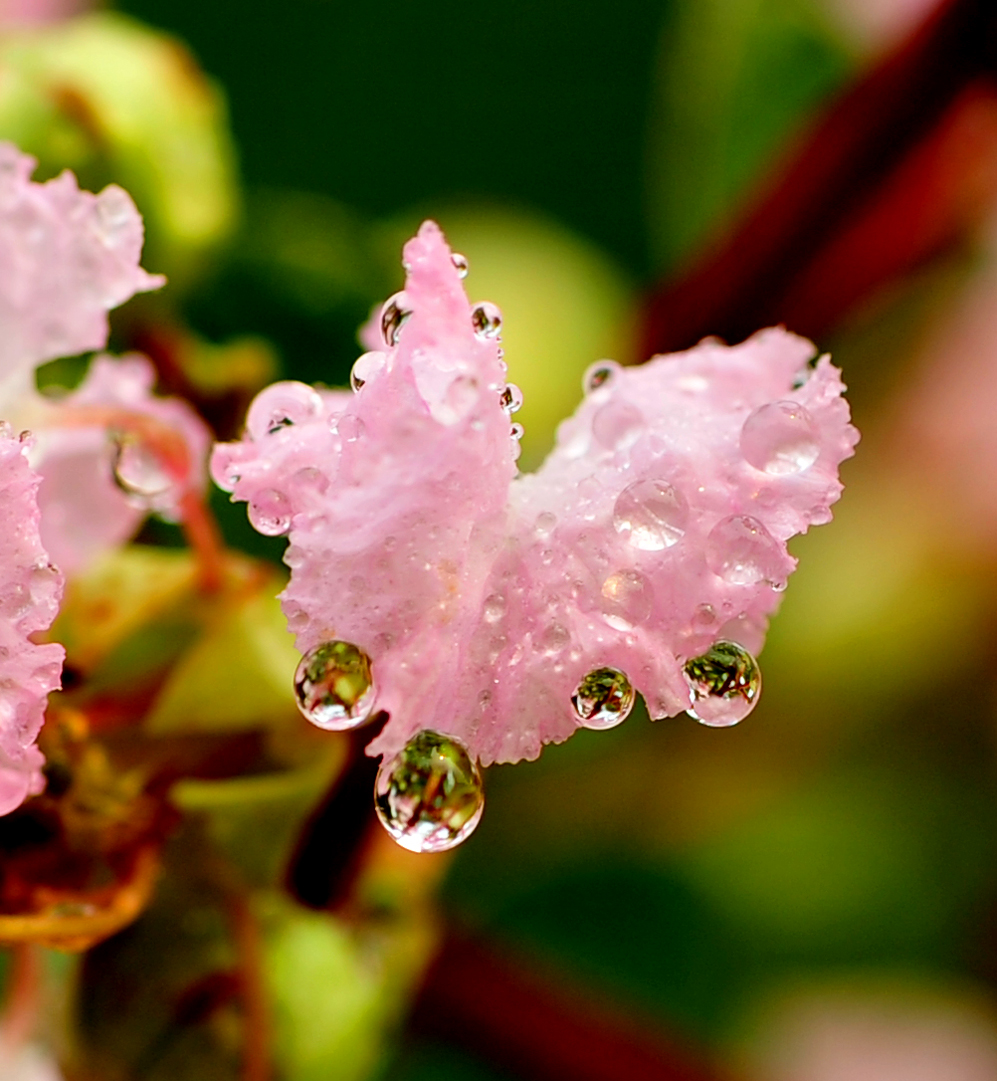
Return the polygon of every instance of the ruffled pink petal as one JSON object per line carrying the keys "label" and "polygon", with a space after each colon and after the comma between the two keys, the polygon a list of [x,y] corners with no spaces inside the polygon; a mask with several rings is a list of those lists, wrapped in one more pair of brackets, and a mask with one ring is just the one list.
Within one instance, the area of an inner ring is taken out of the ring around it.
{"label": "ruffled pink petal", "polygon": [[36,496],[39,480],[26,459],[31,440],[20,440],[5,427],[0,434],[0,627],[0,815],[11,812],[28,796],[45,787],[40,770],[44,759],[34,744],[43,721],[47,693],[59,687],[64,651],[59,644],[36,644],[31,637],[49,628],[57,612],[63,589],[63,575],[51,564],[39,536],[39,512]]}
{"label": "ruffled pink petal", "polygon": [[[39,491],[42,538],[54,561],[68,574],[83,568],[100,555],[127,541],[151,510],[175,520],[182,518],[182,500],[186,492],[202,493],[206,482],[206,464],[211,437],[205,424],[185,401],[154,395],[155,370],[146,357],[131,355],[121,358],[102,356],[95,358],[81,387],[48,409],[45,426],[39,428],[38,451],[34,459],[43,480]],[[149,422],[176,443],[182,452],[172,470],[160,464],[152,442],[135,436],[136,454],[146,455],[152,480],[147,491],[123,489],[115,479],[115,460],[121,439],[129,440],[129,426],[141,426]]]}
{"label": "ruffled pink petal", "polygon": [[145,272],[138,266],[143,240],[143,222],[128,194],[113,184],[97,195],[80,190],[69,171],[42,185],[29,180],[37,162],[8,143],[0,143],[0,382],[48,360],[104,347],[108,332],[107,312],[138,292],[158,288],[165,279]]}
{"label": "ruffled pink petal", "polygon": [[321,394],[300,384],[276,384],[256,399],[244,441],[215,449],[215,479],[249,506],[251,520],[290,534],[291,580],[281,600],[302,652],[332,638],[354,642],[373,658],[378,705],[391,719],[369,752],[394,753],[420,728],[457,735],[484,764],[536,757],[544,743],[564,739],[581,724],[569,701],[576,685],[593,668],[611,666],[626,672],[657,718],[678,713],[690,704],[681,664],[725,635],[756,651],[794,563],[785,540],[828,518],[841,491],[836,469],[856,443],[837,372],[824,357],[812,371],[813,345],[780,329],[765,331],[734,349],[715,342],[629,370],[609,364],[589,375],[590,390],[575,415],[561,426],[556,448],[537,475],[516,477],[518,444],[502,399],[505,381],[498,336],[501,315],[490,305],[470,306],[439,227],[427,222],[405,248],[406,286],[380,313],[381,343],[355,366],[359,394]]}

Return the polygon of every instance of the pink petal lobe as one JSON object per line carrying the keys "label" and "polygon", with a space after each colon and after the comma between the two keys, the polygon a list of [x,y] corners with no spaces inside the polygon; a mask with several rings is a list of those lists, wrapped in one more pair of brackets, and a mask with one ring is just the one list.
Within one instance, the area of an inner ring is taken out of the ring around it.
{"label": "pink petal lobe", "polygon": [[71,172],[40,185],[29,180],[36,163],[9,143],[0,143],[0,383],[50,359],[104,347],[108,332],[107,312],[138,292],[158,288],[164,279],[147,273],[138,266],[143,240],[143,222],[128,194],[113,184],[97,195],[79,189]]}
{"label": "pink petal lobe", "polygon": [[35,496],[39,481],[26,459],[30,444],[15,437],[8,428],[0,433],[0,564],[3,580],[0,584],[0,719],[0,815],[11,812],[30,794],[38,793],[45,786],[40,770],[44,759],[34,744],[43,721],[47,694],[59,687],[64,650],[57,644],[36,644],[31,637],[49,628],[57,612],[63,589],[63,576],[51,563],[38,535],[39,512]]}
{"label": "pink petal lobe", "polygon": [[393,754],[422,728],[457,736],[483,764],[537,757],[544,743],[562,741],[583,723],[570,702],[578,683],[595,668],[618,668],[645,697],[653,717],[674,715],[691,704],[682,664],[726,636],[757,652],[794,562],[786,550],[787,538],[827,519],[841,489],[836,470],[856,442],[837,372],[807,341],[775,328],[732,348],[708,341],[682,355],[656,358],[642,367],[593,366],[579,410],[561,426],[556,447],[536,475],[516,476],[518,441],[501,399],[506,379],[498,345],[502,317],[491,304],[471,305],[439,227],[427,222],[405,248],[406,286],[379,313],[380,337],[354,367],[355,394],[319,392],[299,384],[276,384],[256,398],[243,442],[216,448],[212,469],[218,483],[249,504],[250,518],[289,531],[291,580],[281,599],[302,653],[333,638],[353,642],[372,657],[378,705],[391,718],[368,752]]}

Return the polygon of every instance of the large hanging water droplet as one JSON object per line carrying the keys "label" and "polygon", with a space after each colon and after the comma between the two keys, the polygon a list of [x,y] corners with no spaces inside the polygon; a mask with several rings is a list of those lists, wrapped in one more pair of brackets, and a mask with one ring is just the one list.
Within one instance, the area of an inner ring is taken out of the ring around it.
{"label": "large hanging water droplet", "polygon": [[610,384],[616,377],[621,370],[621,366],[617,362],[610,360],[603,360],[590,365],[584,373],[582,383],[584,393],[588,394]]}
{"label": "large hanging water droplet", "polygon": [[396,842],[410,851],[422,853],[442,852],[455,847],[468,837],[478,824],[484,807],[484,794],[481,774],[465,747],[457,739],[431,731],[422,731],[410,740],[403,750],[389,762],[382,763],[375,784],[375,805],[379,819]]}
{"label": "large hanging water droplet", "polygon": [[629,485],[616,500],[613,519],[614,527],[634,548],[647,551],[658,551],[676,544],[683,536],[689,513],[688,503],[680,491],[664,481],[642,480]]}
{"label": "large hanging water droplet", "polygon": [[370,658],[361,649],[349,642],[335,640],[320,644],[304,655],[295,672],[294,683],[297,704],[303,715],[316,726],[326,730],[341,731],[357,728],[370,718],[373,709],[375,694]]}
{"label": "large hanging water droplet", "polygon": [[748,586],[766,582],[778,587],[786,582],[787,560],[780,546],[761,522],[751,516],[741,515],[724,518],[713,529],[707,538],[706,551],[707,564],[714,573],[731,584]]}
{"label": "large hanging water droplet", "polygon": [[502,324],[502,315],[500,309],[495,305],[489,302],[482,302],[475,306],[471,314],[472,325],[476,336],[482,339],[493,339],[499,336]]}
{"label": "large hanging water droplet", "polygon": [[247,513],[251,523],[256,530],[265,536],[281,536],[289,531],[292,519],[291,506],[288,496],[275,489],[265,489],[256,494],[249,502]]}
{"label": "large hanging water droplet", "polygon": [[635,692],[627,676],[617,669],[606,667],[590,671],[579,684],[571,698],[574,711],[585,727],[598,730],[609,729],[623,722],[631,712],[635,701]]}
{"label": "large hanging water droplet", "polygon": [[705,654],[687,661],[683,669],[690,691],[692,704],[687,711],[694,718],[709,726],[720,727],[734,725],[748,715],[757,703],[761,689],[761,674],[756,659],[735,641],[719,640]]}
{"label": "large hanging water droplet", "polygon": [[167,493],[173,485],[173,481],[155,453],[144,440],[128,434],[114,435],[113,477],[118,487],[127,494],[146,504]]}
{"label": "large hanging water droplet", "polygon": [[653,588],[648,577],[635,569],[614,573],[603,582],[600,598],[600,607],[604,620],[616,629],[627,631],[648,619],[653,606]]}
{"label": "large hanging water droplet", "polygon": [[500,403],[505,412],[511,415],[519,410],[523,403],[523,394],[521,390],[517,385],[510,383],[505,386],[500,394]]}
{"label": "large hanging water droplet", "polygon": [[363,354],[356,360],[351,371],[350,384],[354,392],[358,392],[364,385],[383,371],[386,364],[386,355],[378,351],[372,351]]}
{"label": "large hanging water droplet", "polygon": [[592,430],[596,441],[608,450],[622,450],[632,445],[644,430],[644,417],[636,407],[627,402],[610,400],[596,412],[592,422]]}
{"label": "large hanging water droplet", "polygon": [[398,343],[402,327],[412,314],[407,295],[403,291],[395,294],[386,301],[381,310],[380,323],[383,337],[387,346],[394,347]]}
{"label": "large hanging water droplet", "polygon": [[463,280],[468,275],[469,266],[467,258],[461,254],[455,252],[451,254],[451,262],[457,272],[458,277]]}
{"label": "large hanging water droplet", "polygon": [[750,465],[771,475],[787,475],[801,472],[809,468],[819,457],[819,431],[812,417],[806,409],[796,402],[785,400],[767,403],[752,412],[744,422],[740,438],[741,452]]}

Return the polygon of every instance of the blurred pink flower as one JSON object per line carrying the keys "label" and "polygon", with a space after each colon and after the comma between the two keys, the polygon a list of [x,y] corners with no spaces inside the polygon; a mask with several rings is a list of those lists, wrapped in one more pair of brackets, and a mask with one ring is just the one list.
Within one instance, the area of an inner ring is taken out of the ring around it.
{"label": "blurred pink flower", "polygon": [[[708,340],[688,352],[626,369],[608,361],[590,367],[578,412],[560,426],[556,447],[536,475],[517,476],[518,428],[509,418],[521,399],[517,388],[506,385],[500,343],[501,315],[492,304],[470,305],[461,284],[465,263],[451,253],[437,225],[427,221],[405,248],[406,286],[381,309],[379,346],[356,361],[352,395],[283,382],[262,391],[251,408],[243,442],[216,447],[212,467],[217,482],[248,503],[250,518],[262,533],[290,533],[291,579],[281,601],[303,653],[334,639],[352,642],[372,657],[377,707],[391,718],[369,752],[392,754],[423,728],[455,736],[484,764],[537,757],[544,743],[562,741],[580,726],[607,727],[571,703],[587,673],[610,668],[626,674],[656,719],[689,709],[692,695],[682,666],[725,638],[757,651],[795,561],[786,551],[786,539],[830,518],[829,506],[840,496],[837,468],[856,443],[837,370],[806,341],[779,329],[766,330],[736,348]],[[701,717],[721,725],[740,718]]]}

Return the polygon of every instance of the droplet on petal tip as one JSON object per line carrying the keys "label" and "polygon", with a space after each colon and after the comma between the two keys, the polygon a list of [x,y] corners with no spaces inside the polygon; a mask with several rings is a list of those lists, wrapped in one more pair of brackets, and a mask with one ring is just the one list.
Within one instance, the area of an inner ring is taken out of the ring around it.
{"label": "droplet on petal tip", "polygon": [[453,848],[465,840],[477,826],[484,809],[484,791],[481,773],[464,745],[455,738],[432,731],[422,731],[412,738],[399,753],[381,765],[375,783],[375,807],[381,823],[396,842],[404,848],[417,853],[440,853]]}
{"label": "droplet on petal tip", "polygon": [[604,730],[617,726],[629,716],[635,702],[635,692],[626,674],[609,666],[590,671],[578,685],[571,699],[573,709],[583,726],[594,730]]}
{"label": "droplet on petal tip", "polygon": [[751,653],[736,642],[720,639],[704,654],[686,662],[683,669],[690,691],[691,705],[687,712],[702,723],[712,727],[727,727],[738,723],[752,711],[757,704],[761,691],[761,673],[757,662]]}
{"label": "droplet on petal tip", "polygon": [[331,731],[346,731],[360,727],[372,717],[376,693],[369,655],[352,643],[334,640],[316,646],[302,657],[294,675],[294,688],[297,705],[304,717],[319,728]]}

